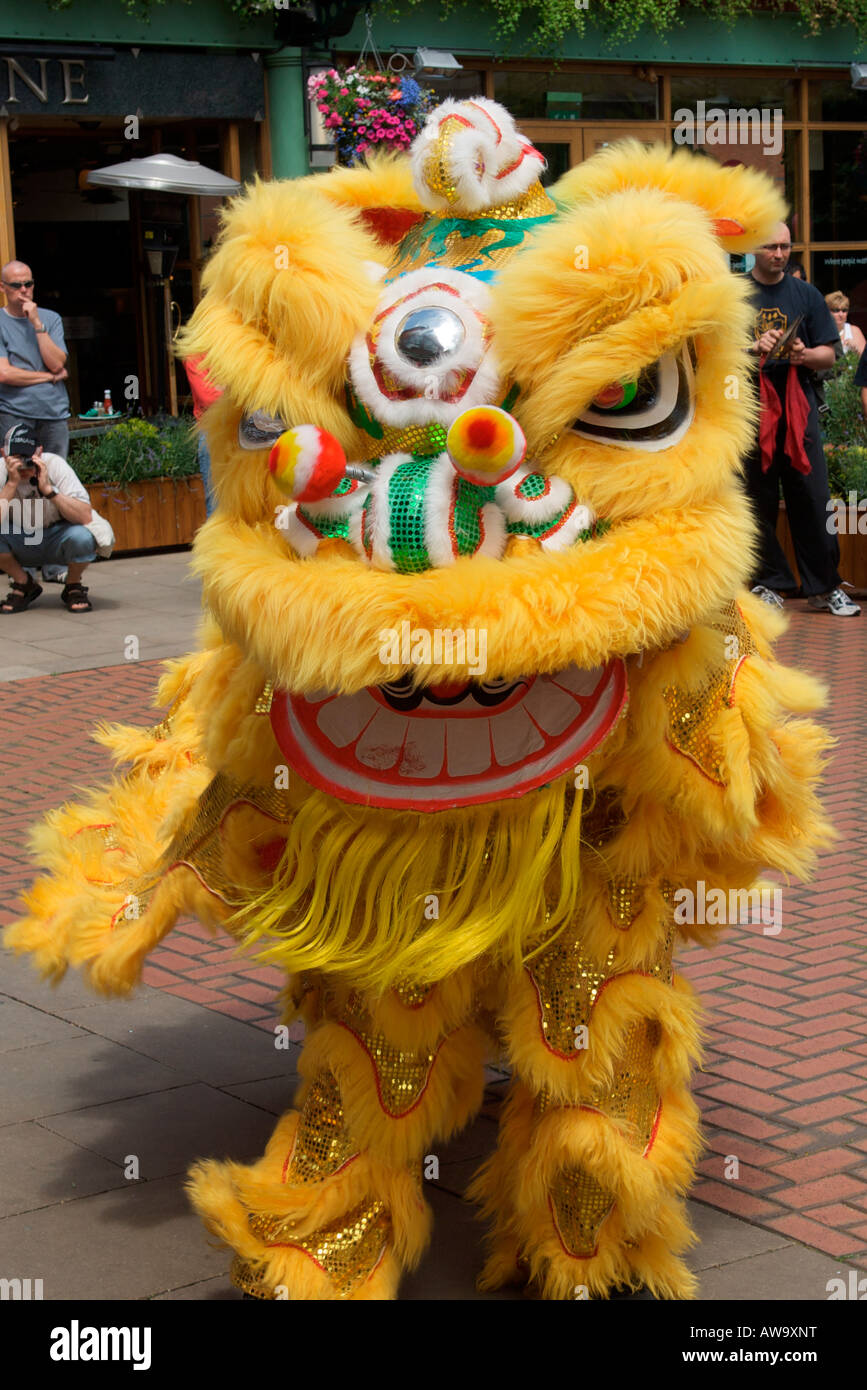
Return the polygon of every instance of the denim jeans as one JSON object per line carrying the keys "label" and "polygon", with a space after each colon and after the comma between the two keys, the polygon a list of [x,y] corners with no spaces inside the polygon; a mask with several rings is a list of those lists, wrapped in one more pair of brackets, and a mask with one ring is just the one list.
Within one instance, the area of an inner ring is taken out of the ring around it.
{"label": "denim jeans", "polygon": [[34,426],[37,444],[42,446],[44,452],[56,454],[68,462],[69,450],[69,431],[68,420],[40,419],[32,419],[25,414],[19,416],[6,412],[0,412],[0,436],[4,437],[10,427],[22,420],[26,420]]}
{"label": "denim jeans", "polygon": [[198,438],[197,457],[205,491],[206,515],[210,516],[215,509],[216,503],[213,492],[210,457],[205,437],[200,433]]}
{"label": "denim jeans", "polygon": [[26,568],[53,566],[65,568],[72,564],[89,564],[96,560],[96,542],[91,532],[84,525],[61,521],[48,526],[39,540],[38,536],[28,537],[24,531],[13,526],[0,528],[0,554],[12,554]]}

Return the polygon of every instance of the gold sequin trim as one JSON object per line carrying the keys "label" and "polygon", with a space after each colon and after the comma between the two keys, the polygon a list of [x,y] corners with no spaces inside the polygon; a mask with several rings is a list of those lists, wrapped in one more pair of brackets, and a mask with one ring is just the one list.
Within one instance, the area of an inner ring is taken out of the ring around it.
{"label": "gold sequin trim", "polygon": [[626,1030],[619,1054],[613,1064],[614,1078],[610,1084],[597,1090],[585,1104],[621,1122],[626,1129],[634,1147],[644,1151],[650,1139],[659,1105],[659,1096],[653,1077],[653,1059],[661,1037],[661,1027],[656,1019],[635,1020]]}
{"label": "gold sequin trim", "polygon": [[629,877],[618,877],[609,881],[608,888],[610,913],[616,927],[620,930],[628,930],[644,907],[644,890],[636,879]]}
{"label": "gold sequin trim", "polygon": [[384,1255],[391,1230],[390,1217],[385,1205],[376,1198],[364,1202],[311,1235],[305,1236],[293,1235],[293,1224],[291,1220],[274,1216],[250,1216],[249,1225],[252,1232],[270,1246],[289,1246],[302,1250],[322,1269],[331,1281],[339,1298],[346,1298],[372,1275]]}
{"label": "gold sequin trim", "polygon": [[408,982],[400,982],[394,986],[394,992],[403,1007],[413,1010],[423,1007],[437,986],[433,985],[424,986]]}
{"label": "gold sequin trim", "polygon": [[712,781],[722,786],[726,785],[718,750],[710,733],[722,709],[732,707],[736,679],[742,663],[756,651],[756,646],[736,604],[731,603],[711,625],[728,639],[727,660],[711,672],[703,685],[695,689],[687,689],[674,685],[665,687],[662,692],[669,714],[668,740],[676,750],[689,759]]}
{"label": "gold sequin trim", "polygon": [[262,1273],[257,1271],[239,1256],[235,1256],[230,1271],[230,1281],[243,1292],[259,1299],[268,1300],[274,1300],[275,1295],[265,1281]]}
{"label": "gold sequin trim", "polygon": [[[594,1109],[616,1120],[625,1128],[630,1144],[644,1155],[648,1152],[659,1114],[660,1099],[653,1076],[653,1058],[661,1036],[660,1026],[654,1018],[635,1021],[627,1028],[620,1051],[614,1065],[614,1079],[608,1086],[600,1087],[581,1107]],[[588,1258],[594,1254],[602,1224],[614,1206],[614,1195],[580,1166],[560,1171],[549,1193],[551,1213],[560,1239],[567,1252],[576,1257]],[[546,1093],[537,1100],[537,1115],[550,1107],[550,1096]]]}
{"label": "gold sequin trim", "polygon": [[340,1024],[357,1039],[368,1053],[374,1068],[379,1099],[383,1109],[393,1118],[398,1118],[410,1112],[419,1102],[428,1084],[440,1044],[435,1051],[427,1051],[419,1054],[394,1047],[383,1034],[369,1034],[349,1025],[344,1021]]}
{"label": "gold sequin trim", "polygon": [[261,715],[265,715],[270,714],[275,689],[273,681],[268,680],[264,686],[254,706],[254,713]]}
{"label": "gold sequin trim", "polygon": [[293,814],[293,804],[290,792],[251,783],[241,783],[218,773],[199,798],[196,812],[191,822],[174,840],[161,861],[159,873],[163,874],[175,865],[185,864],[193,868],[207,888],[232,907],[246,903],[243,887],[239,885],[235,876],[227,872],[220,830],[222,819],[231,807],[240,804],[249,805],[277,824],[289,824]]}
{"label": "gold sequin trim", "polygon": [[542,955],[535,958],[531,966],[525,967],[535,988],[539,1004],[541,1027],[545,1044],[550,1050],[570,1058],[575,1057],[577,1029],[588,1023],[593,1005],[603,984],[611,974],[615,959],[615,950],[610,951],[602,965],[582,953],[578,937],[560,938]]}
{"label": "gold sequin trim", "polygon": [[605,1219],[613,1208],[614,1200],[612,1192],[596,1181],[582,1166],[562,1171],[555,1180],[549,1195],[549,1203],[556,1230],[566,1253],[577,1258],[590,1258],[595,1254],[599,1231]]}
{"label": "gold sequin trim", "polygon": [[320,1182],[336,1173],[357,1155],[347,1129],[340,1094],[335,1077],[329,1072],[324,1072],[313,1083],[302,1107],[292,1149],[285,1168],[284,1181],[297,1186]]}

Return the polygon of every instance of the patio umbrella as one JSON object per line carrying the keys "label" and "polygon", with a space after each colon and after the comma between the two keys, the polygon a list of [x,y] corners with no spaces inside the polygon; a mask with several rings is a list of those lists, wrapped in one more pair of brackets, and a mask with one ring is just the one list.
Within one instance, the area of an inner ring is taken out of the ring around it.
{"label": "patio umbrella", "polygon": [[[88,183],[95,186],[122,187],[135,191],[159,191],[190,195],[223,197],[240,191],[241,183],[197,162],[166,153],[160,153],[89,171]],[[168,286],[168,272],[164,271],[161,276],[164,303],[163,310],[169,403],[172,414],[177,414],[177,393],[172,363],[171,340],[171,304]]]}
{"label": "patio umbrella", "polygon": [[240,191],[240,183],[199,163],[166,153],[152,155],[89,171],[88,182],[94,185],[126,188],[149,191],[153,190],[205,196],[223,196]]}

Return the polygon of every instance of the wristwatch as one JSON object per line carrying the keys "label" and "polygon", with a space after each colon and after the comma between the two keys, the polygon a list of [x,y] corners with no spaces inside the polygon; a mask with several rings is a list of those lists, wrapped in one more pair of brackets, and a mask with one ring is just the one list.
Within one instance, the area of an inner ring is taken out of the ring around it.
{"label": "wristwatch", "polygon": [[47,494],[43,494],[44,500],[51,500],[58,495],[58,491],[55,489]]}
{"label": "wristwatch", "polygon": [[35,332],[38,334],[47,332],[48,331],[45,326],[40,324],[39,326],[34,325]]}

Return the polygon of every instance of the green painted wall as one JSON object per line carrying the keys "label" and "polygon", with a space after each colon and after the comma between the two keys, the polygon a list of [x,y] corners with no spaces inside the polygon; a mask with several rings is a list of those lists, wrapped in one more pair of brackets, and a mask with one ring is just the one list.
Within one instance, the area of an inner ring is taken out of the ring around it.
{"label": "green painted wall", "polygon": [[[154,4],[147,20],[127,14],[116,0],[76,0],[64,10],[51,10],[44,0],[0,0],[0,42],[95,43],[114,45],[244,49],[261,51],[268,71],[271,136],[275,176],[290,177],[308,172],[303,116],[305,99],[299,49],[278,48],[272,13],[243,24],[221,0],[171,0],[163,5]],[[692,14],[683,26],[664,38],[645,30],[634,39],[612,47],[601,32],[589,27],[583,38],[574,33],[564,40],[558,55],[564,60],[707,64],[769,65],[785,67],[845,67],[853,60],[867,61],[867,47],[859,45],[851,28],[843,26],[813,37],[804,34],[792,17],[763,13],[740,21],[730,30],[702,15]],[[446,48],[466,56],[489,60],[531,56],[527,24],[508,42],[496,37],[488,20],[470,4],[441,19],[438,0],[425,1],[397,20],[374,13],[374,37],[384,56],[397,49],[411,54],[418,45]],[[359,50],[366,34],[361,16],[347,37],[334,42],[343,51]]]}
{"label": "green painted wall", "polygon": [[152,4],[149,19],[129,15],[117,0],[77,0],[62,10],[51,10],[44,0],[0,0],[0,40],[63,42],[145,45],[246,48],[264,50],[275,47],[273,15],[267,13],[244,24],[221,0],[170,0],[164,4]]}
{"label": "green painted wall", "polygon": [[[704,15],[692,13],[672,34],[661,37],[644,28],[634,39],[612,46],[601,31],[588,26],[583,38],[576,33],[565,37],[558,55],[565,60],[630,61],[669,63],[768,65],[814,67],[847,65],[852,61],[867,61],[867,46],[860,44],[850,26],[829,29],[817,36],[810,36],[798,27],[794,16],[763,13],[739,20],[732,30]],[[374,12],[374,38],[381,51],[402,50],[412,52],[419,44],[492,59],[506,59],[532,55],[528,46],[532,25],[525,25],[508,41],[495,36],[482,11],[469,5],[454,11],[446,21],[438,17],[439,4],[427,2],[396,20]],[[334,42],[344,50],[359,49],[364,41],[364,21],[359,18],[347,38]]]}
{"label": "green painted wall", "polygon": [[274,177],[288,178],[308,175],[309,170],[307,144],[304,125],[304,107],[306,99],[302,71],[302,52],[299,48],[286,47],[275,53],[268,54],[265,59],[269,97],[269,119]]}

